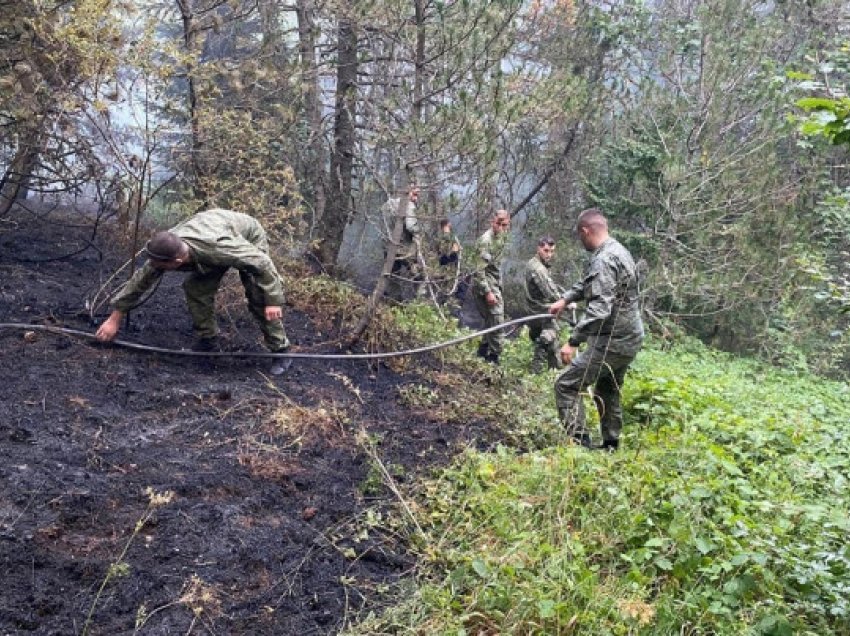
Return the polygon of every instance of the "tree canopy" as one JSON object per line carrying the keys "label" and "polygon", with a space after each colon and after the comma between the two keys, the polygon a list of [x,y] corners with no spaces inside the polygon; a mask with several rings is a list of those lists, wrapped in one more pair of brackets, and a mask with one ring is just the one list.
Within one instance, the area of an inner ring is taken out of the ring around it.
{"label": "tree canopy", "polygon": [[[740,1],[456,0],[298,0],[290,4],[261,0],[81,0],[0,2],[0,154],[3,168],[0,213],[29,196],[91,195],[106,212],[128,193],[143,219],[181,216],[211,205],[236,208],[260,217],[282,237],[307,247],[328,267],[337,267],[341,247],[353,224],[373,228],[381,204],[413,180],[423,189],[421,217],[429,228],[448,215],[466,242],[475,239],[493,208],[506,207],[515,218],[514,251],[529,249],[523,238],[544,231],[565,238],[578,211],[595,204],[610,214],[615,231],[645,264],[644,305],[653,327],[668,334],[682,328],[727,349],[758,352],[775,361],[839,374],[848,361],[847,282],[847,147],[850,143],[846,34],[840,30],[845,7],[837,0]],[[567,279],[579,270],[579,248],[563,251],[559,265]]]}

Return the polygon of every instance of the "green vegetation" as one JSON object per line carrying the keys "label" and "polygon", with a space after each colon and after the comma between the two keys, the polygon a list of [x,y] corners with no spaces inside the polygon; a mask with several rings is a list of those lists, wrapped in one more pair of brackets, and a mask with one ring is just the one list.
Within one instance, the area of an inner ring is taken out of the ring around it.
{"label": "green vegetation", "polygon": [[[624,403],[628,418],[622,452],[610,455],[547,442],[559,438],[550,396],[552,375],[527,377],[528,340],[521,337],[508,346],[506,367],[494,390],[502,395],[500,418],[513,435],[532,420],[550,433],[525,453],[505,445],[490,453],[467,451],[451,468],[416,488],[418,528],[410,540],[424,563],[416,590],[405,590],[400,605],[351,629],[356,634],[787,634],[847,634],[850,629],[850,553],[846,539],[850,526],[848,483],[850,477],[849,386],[719,353],[687,339],[667,349],[651,341],[636,362],[625,386]],[[406,327],[415,328],[420,307]],[[485,366],[468,359],[463,364]]]}
{"label": "green vegetation", "polygon": [[[645,266],[641,296],[649,320],[675,323],[713,346],[845,379],[850,368],[850,204],[848,77],[847,2],[843,0],[582,1],[578,0],[380,1],[168,0],[19,0],[3,3],[0,65],[0,218],[34,194],[48,204],[84,197],[135,254],[151,223],[166,225],[204,207],[228,207],[260,217],[273,245],[291,253],[309,251],[329,273],[348,269],[359,278],[376,274],[385,250],[376,244],[391,233],[381,206],[415,181],[423,191],[417,214],[427,236],[447,215],[467,247],[483,232],[490,210],[503,204],[515,218],[510,254],[520,262],[533,250],[533,237],[547,232],[559,240],[559,261],[574,274],[582,252],[568,232],[582,207],[603,207],[619,237]],[[371,304],[355,330],[358,336],[372,317]],[[508,306],[519,298],[508,288]]]}
{"label": "green vegetation", "polygon": [[800,81],[800,88],[811,95],[797,100],[797,106],[809,114],[799,122],[800,132],[806,137],[822,137],[835,145],[850,145],[850,99],[846,94],[847,79],[850,72],[850,44],[845,44],[820,60],[815,73],[789,72],[789,78]]}
{"label": "green vegetation", "polygon": [[[789,72],[789,77],[799,82],[798,89],[808,96],[797,100],[796,104],[806,116],[791,116],[803,137],[797,144],[803,147],[813,147],[818,139],[839,147],[850,148],[850,98],[846,95],[850,83],[850,45],[845,44],[837,50],[826,53],[813,73]],[[804,264],[817,284],[818,300],[834,311],[850,314],[850,277],[847,273],[847,246],[850,241],[850,188],[837,184],[823,185],[820,199],[814,210],[818,242],[827,248],[820,259],[809,259]],[[845,350],[844,359],[837,357],[838,363],[846,368],[847,354]],[[833,332],[833,340],[839,336],[838,332]]]}

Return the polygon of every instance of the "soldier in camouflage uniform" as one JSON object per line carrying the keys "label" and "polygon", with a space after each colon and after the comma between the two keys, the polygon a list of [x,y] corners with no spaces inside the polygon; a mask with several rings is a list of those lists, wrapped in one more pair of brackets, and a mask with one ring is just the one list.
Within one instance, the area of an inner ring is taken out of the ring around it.
{"label": "soldier in camouflage uniform", "polygon": [[[557,316],[570,301],[584,301],[586,305],[584,313],[560,353],[567,367],[555,381],[555,396],[560,418],[567,431],[576,442],[586,447],[591,447],[591,437],[585,423],[585,416],[581,392],[591,385],[595,387],[594,398],[600,417],[603,450],[618,449],[622,420],[620,393],[627,369],[640,349],[645,335],[639,305],[638,273],[632,256],[622,245],[608,234],[607,221],[599,210],[592,208],[582,212],[577,219],[577,233],[585,249],[592,253],[581,281],[573,285],[549,310]],[[577,355],[578,346],[586,342],[588,348]]]}
{"label": "soldier in camouflage uniform", "polygon": [[467,279],[460,271],[462,247],[459,239],[453,230],[450,219],[442,219],[439,224],[439,231],[435,240],[440,272],[438,279],[440,291],[440,302],[450,304],[454,313],[459,317],[469,283]]}
{"label": "soldier in camouflage uniform", "polygon": [[[478,259],[473,277],[472,289],[476,307],[484,320],[485,329],[504,323],[504,306],[502,292],[502,282],[501,267],[510,225],[510,216],[506,210],[500,208],[491,219],[491,226],[477,241],[476,248]],[[489,362],[498,364],[503,347],[505,337],[502,329],[483,336],[477,354]]]}
{"label": "soldier in camouflage uniform", "polygon": [[[555,283],[550,272],[551,263],[555,250],[555,240],[550,236],[544,236],[538,240],[536,254],[526,264],[524,281],[526,305],[530,314],[546,313],[552,304],[565,295],[565,290]],[[541,373],[546,362],[549,369],[561,368],[558,337],[560,326],[555,318],[547,320],[538,320],[529,324],[529,336],[534,344],[531,368],[532,373]]]}
{"label": "soldier in camouflage uniform", "polygon": [[[416,207],[420,194],[420,189],[413,184],[409,189],[407,195],[406,208],[404,212],[402,233],[386,288],[386,294],[392,298],[401,301],[404,296],[400,282],[404,280],[414,282],[415,296],[424,297],[427,291],[424,280],[424,274],[419,260],[421,256],[421,231],[417,215]],[[391,198],[383,205],[382,214],[384,226],[383,231],[385,239],[385,259],[390,247],[395,220],[398,215],[400,202],[399,198]]]}
{"label": "soldier in camouflage uniform", "polygon": [[[268,253],[268,243],[265,231],[257,220],[245,214],[222,209],[214,209],[197,214],[168,231],[156,233],[146,244],[147,261],[112,299],[113,311],[96,333],[100,341],[111,341],[118,332],[122,318],[162,276],[165,271],[190,272],[183,285],[197,340],[193,349],[201,351],[216,351],[218,329],[214,313],[215,294],[226,271],[231,268],[238,270],[251,312],[260,325],[268,349],[273,352],[283,352],[290,346],[281,321],[284,298],[281,279]],[[272,367],[272,373],[282,373],[287,366],[284,361],[277,361]]]}
{"label": "soldier in camouflage uniform", "polygon": [[458,263],[461,247],[460,241],[452,228],[450,219],[442,219],[439,224],[439,232],[436,241],[436,245],[439,261],[439,265],[446,268]]}

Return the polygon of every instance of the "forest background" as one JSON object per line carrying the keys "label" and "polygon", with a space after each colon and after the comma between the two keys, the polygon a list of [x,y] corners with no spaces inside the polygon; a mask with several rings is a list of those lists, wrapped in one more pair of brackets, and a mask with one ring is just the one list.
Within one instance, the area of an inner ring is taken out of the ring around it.
{"label": "forest background", "polygon": [[424,190],[420,215],[432,231],[440,218],[449,217],[467,244],[483,231],[494,208],[507,207],[516,221],[512,249],[518,263],[529,256],[537,234],[554,234],[562,246],[555,269],[567,283],[581,270],[581,256],[570,231],[581,208],[597,204],[609,215],[617,236],[644,262],[643,305],[651,329],[668,335],[686,331],[721,349],[756,354],[782,366],[846,378],[850,364],[850,185],[847,81],[850,65],[847,4],[838,0],[659,0],[655,1],[493,0],[135,0],[0,0],[0,220],[30,196],[50,201],[87,200],[98,219],[117,214],[138,247],[139,228],[215,205],[252,213],[292,249],[307,249],[332,273],[361,267],[351,255],[381,252],[363,246],[384,202],[414,180]]}

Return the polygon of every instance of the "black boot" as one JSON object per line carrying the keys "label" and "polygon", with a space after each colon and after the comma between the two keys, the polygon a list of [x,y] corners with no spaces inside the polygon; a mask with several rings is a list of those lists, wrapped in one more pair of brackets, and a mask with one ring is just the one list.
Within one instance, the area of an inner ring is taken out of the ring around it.
{"label": "black boot", "polygon": [[[288,371],[292,364],[292,358],[274,358],[268,372],[275,377],[283,374]],[[275,353],[286,353],[290,347],[285,347],[272,352]]]}
{"label": "black boot", "polygon": [[479,345],[476,354],[477,356],[486,360],[489,354],[489,347],[486,342],[482,341]]}
{"label": "black boot", "polygon": [[576,444],[581,446],[587,449],[592,449],[593,447],[592,439],[589,433],[580,433],[578,434],[574,434],[570,436],[571,440]]}
{"label": "black boot", "polygon": [[611,452],[615,452],[619,447],[619,439],[615,439],[611,440],[603,440],[603,443],[596,449]]}
{"label": "black boot", "polygon": [[497,366],[499,365],[499,361],[500,357],[499,354],[494,353],[491,351],[484,356],[484,360]]}

